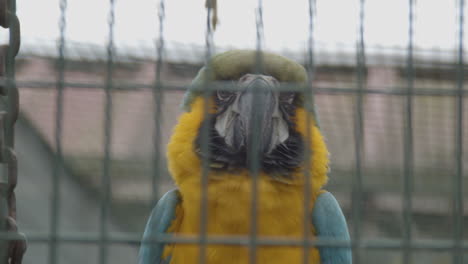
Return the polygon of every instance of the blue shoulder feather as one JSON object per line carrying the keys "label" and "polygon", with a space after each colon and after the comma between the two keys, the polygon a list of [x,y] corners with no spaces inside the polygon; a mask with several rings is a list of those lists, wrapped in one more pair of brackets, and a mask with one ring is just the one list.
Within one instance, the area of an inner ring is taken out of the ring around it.
{"label": "blue shoulder feather", "polygon": [[[326,192],[319,195],[316,201],[312,214],[312,221],[317,233],[317,237],[320,239],[334,239],[344,241],[349,241],[350,239],[346,221],[341,209],[335,197],[330,192]],[[350,247],[335,247],[319,246],[320,259],[322,264],[352,264],[352,255]]]}
{"label": "blue shoulder feather", "polygon": [[166,261],[162,259],[162,256],[165,244],[163,243],[159,243],[145,242],[145,240],[152,240],[160,234],[165,233],[170,226],[171,222],[175,219],[175,213],[177,205],[180,201],[179,191],[175,189],[166,193],[158,202],[152,211],[147,223],[143,236],[143,241],[140,248],[138,264],[157,264],[166,263]]}

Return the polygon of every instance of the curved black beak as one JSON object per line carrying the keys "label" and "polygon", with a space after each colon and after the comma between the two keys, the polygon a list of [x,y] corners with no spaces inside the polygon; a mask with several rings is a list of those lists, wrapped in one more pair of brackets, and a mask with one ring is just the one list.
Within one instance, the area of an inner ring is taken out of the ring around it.
{"label": "curved black beak", "polygon": [[236,98],[232,102],[216,119],[215,127],[218,132],[224,139],[227,145],[231,147],[234,152],[246,152],[248,160],[252,159],[249,155],[256,154],[268,154],[279,144],[285,141],[289,136],[288,125],[280,111],[279,106],[279,93],[275,91],[279,83],[276,79],[270,76],[254,74],[246,74],[239,80],[238,84],[242,89],[236,93]]}
{"label": "curved black beak", "polygon": [[240,129],[239,132],[243,134],[243,142],[247,147],[247,154],[255,152],[258,153],[267,153],[271,150],[272,126],[272,116],[277,104],[274,92],[274,85],[266,76],[260,75],[253,75],[255,76],[242,84],[246,86],[244,91],[240,94],[238,103],[239,109],[239,119],[240,125],[245,129]]}

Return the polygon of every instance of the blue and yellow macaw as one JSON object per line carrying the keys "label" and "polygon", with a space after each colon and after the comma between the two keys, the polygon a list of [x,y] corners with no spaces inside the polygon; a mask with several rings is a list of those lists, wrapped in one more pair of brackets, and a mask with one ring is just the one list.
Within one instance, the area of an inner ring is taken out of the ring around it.
{"label": "blue and yellow macaw", "polygon": [[[276,89],[282,83],[307,85],[307,74],[302,66],[284,57],[266,52],[262,53],[262,72],[258,74],[255,62],[257,55],[256,51],[234,50],[214,56],[209,63],[210,69],[202,68],[186,94],[183,106],[186,112],[181,115],[168,146],[168,168],[178,188],[163,196],[152,211],[143,236],[145,241],[164,233],[187,235],[198,235],[200,226],[200,211],[202,168],[202,158],[208,158],[211,170],[208,174],[207,199],[207,235],[248,235],[250,230],[252,177],[249,162],[254,138],[252,116],[256,114],[260,124],[255,124],[262,137],[256,138],[256,148],[259,154],[257,233],[258,237],[273,238],[277,237],[302,239],[304,234],[304,217],[310,218],[310,237],[344,240],[349,240],[347,225],[339,205],[333,195],[321,188],[327,183],[328,161],[328,151],[317,122],[314,111],[306,110],[304,97],[296,91],[287,91]],[[139,258],[139,264],[157,264],[161,263],[182,264],[198,262],[199,247],[195,244],[142,243]],[[212,264],[249,263],[249,248],[241,245],[222,245],[208,244],[206,248],[206,262]],[[257,263],[302,263],[303,248],[299,246],[259,246],[256,253]],[[351,264],[351,249],[344,247],[319,247],[310,248],[309,263],[336,264]],[[233,81],[240,89],[214,91],[208,100],[202,96],[203,85],[210,81]],[[201,148],[203,122],[208,122],[209,157]],[[310,197],[305,197],[305,166],[310,163]],[[310,208],[303,210],[304,198],[310,200]],[[203,114],[207,103],[208,115]],[[307,142],[308,126],[311,137]]]}

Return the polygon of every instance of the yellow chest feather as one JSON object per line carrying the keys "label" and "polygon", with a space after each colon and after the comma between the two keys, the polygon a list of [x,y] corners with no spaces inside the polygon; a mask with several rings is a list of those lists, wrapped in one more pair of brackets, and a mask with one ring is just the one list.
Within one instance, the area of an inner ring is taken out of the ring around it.
{"label": "yellow chest feather", "polygon": [[[302,239],[304,232],[303,187],[275,183],[266,178],[261,177],[258,184],[257,209],[257,238],[274,239],[282,238],[291,239]],[[220,180],[212,180],[208,186],[207,235],[227,236],[232,235],[249,236],[251,224],[251,179],[245,176],[236,175]],[[181,205],[178,211],[176,219],[171,228],[172,232],[185,235],[198,235],[200,226],[200,187],[199,182],[187,182],[179,187],[183,195]],[[303,251],[302,247],[286,246],[258,246],[257,253],[257,263],[302,263]],[[228,263],[249,263],[249,249],[245,246],[208,245],[206,249],[206,259],[208,264]],[[166,249],[166,254],[172,254],[172,264],[185,263],[195,263],[199,256],[199,247],[195,245],[183,245],[179,244]],[[319,263],[319,256],[316,249],[311,249],[309,255],[309,263]],[[307,210],[307,218],[310,222],[310,210]],[[315,198],[311,197],[311,205]]]}
{"label": "yellow chest feather", "polygon": [[[309,160],[311,165],[309,173],[312,184],[311,188],[310,207],[305,218],[303,205],[304,193],[304,179],[303,170],[298,170],[296,174],[292,175],[295,180],[289,184],[273,181],[268,175],[260,174],[258,179],[257,232],[257,238],[273,239],[277,237],[303,239],[304,218],[310,220],[310,213],[316,197],[327,180],[328,160],[328,152],[319,129],[312,123],[310,129],[310,149],[314,151]],[[200,183],[202,167],[200,159],[195,153],[193,143],[197,134],[204,116],[204,101],[198,97],[192,105],[192,111],[182,115],[171,139],[168,148],[168,163],[170,172],[178,187],[183,200],[176,212],[176,219],[168,231],[185,235],[198,235],[200,227],[201,189]],[[248,235],[250,231],[251,215],[251,193],[252,177],[246,172],[233,173],[229,174],[213,171],[209,174],[206,228],[208,235]],[[302,247],[286,246],[258,246],[256,253],[258,264],[269,264],[302,263],[303,251]],[[249,263],[249,249],[245,246],[221,245],[206,245],[206,259],[208,264],[240,264]],[[167,246],[164,255],[172,254],[171,264],[185,264],[198,263],[199,246],[195,245],[176,244]],[[297,108],[296,113],[296,128],[306,139],[307,133],[307,116],[311,115],[302,108]],[[309,263],[314,264],[319,263],[319,255],[317,249],[311,249],[309,253]],[[314,232],[313,226],[310,227],[312,237]]]}

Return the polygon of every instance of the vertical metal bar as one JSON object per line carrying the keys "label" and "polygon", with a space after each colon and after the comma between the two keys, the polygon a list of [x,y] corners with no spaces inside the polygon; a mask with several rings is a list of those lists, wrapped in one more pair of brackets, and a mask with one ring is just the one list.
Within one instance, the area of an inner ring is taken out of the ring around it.
{"label": "vertical metal bar", "polygon": [[161,136],[162,112],[162,108],[164,93],[162,87],[161,74],[163,65],[164,41],[164,35],[165,5],[165,1],[161,0],[159,4],[158,18],[159,20],[159,37],[156,46],[157,57],[155,73],[155,83],[152,90],[153,94],[154,108],[154,148],[152,182],[152,205],[159,197],[159,185],[161,177],[160,175],[162,171],[161,160]]}
{"label": "vertical metal bar", "polygon": [[67,0],[60,0],[60,12],[61,12],[59,24],[60,35],[58,52],[59,50],[58,65],[57,90],[56,103],[55,134],[55,141],[56,153],[54,163],[52,182],[52,189],[50,225],[51,231],[50,235],[49,256],[49,263],[53,264],[57,263],[58,243],[57,239],[59,234],[59,229],[60,221],[59,217],[60,199],[60,182],[62,167],[63,169],[62,138],[63,103],[64,105],[63,99],[65,76],[65,41],[66,19]]}
{"label": "vertical metal bar", "polygon": [[[252,180],[251,189],[250,219],[249,246],[249,263],[254,264],[257,262],[257,254],[258,212],[258,185],[260,169],[260,159],[259,144],[261,135],[260,130],[260,123],[262,122],[259,109],[259,104],[253,102],[261,102],[262,91],[256,87],[253,88],[252,111],[253,115],[250,121],[250,127],[252,130],[252,135],[251,146],[248,155],[247,153],[249,159],[248,164],[249,173]],[[263,33],[263,4],[262,0],[258,0],[257,3],[256,26],[256,73],[261,74],[263,71],[263,58],[262,49],[263,43],[262,39]]]}
{"label": "vertical metal bar", "polygon": [[106,264],[108,261],[108,242],[109,232],[108,227],[109,209],[111,197],[111,183],[110,169],[111,153],[112,131],[112,109],[113,111],[112,103],[113,81],[114,37],[115,13],[115,0],[110,0],[110,7],[108,21],[109,32],[107,50],[107,67],[105,89],[105,106],[104,111],[105,111],[104,134],[104,155],[101,188],[102,195],[101,204],[100,227],[99,256],[99,263]]}
{"label": "vertical metal bar", "polygon": [[314,56],[313,52],[314,44],[313,34],[314,30],[314,20],[315,0],[308,0],[309,9],[308,7],[309,21],[308,44],[307,66],[308,82],[307,87],[305,90],[305,106],[308,111],[306,119],[307,124],[306,128],[305,153],[306,160],[304,168],[304,175],[305,179],[304,186],[303,209],[304,213],[303,218],[303,264],[309,264],[309,253],[310,249],[308,241],[311,233],[311,212],[309,212],[312,186],[311,176],[310,172],[313,164],[311,164],[311,155],[313,155],[313,147],[311,150],[311,141],[313,137],[311,126],[311,118],[310,113],[314,113],[314,92],[312,83],[314,76]]}
{"label": "vertical metal bar", "polygon": [[261,102],[262,95],[260,90],[255,87],[252,92],[254,93],[252,101],[252,113],[253,115],[250,121],[250,128],[253,130],[250,150],[248,154],[249,159],[249,172],[252,179],[251,190],[250,226],[249,239],[249,263],[254,264],[256,263],[257,253],[257,245],[258,243],[257,238],[258,226],[257,222],[258,216],[258,184],[260,168],[259,164],[260,162],[259,144],[261,135],[260,131],[261,115],[259,104],[253,102]]}
{"label": "vertical metal bar", "polygon": [[364,35],[364,16],[365,0],[360,0],[359,27],[359,39],[357,45],[357,72],[358,92],[356,100],[354,123],[355,151],[356,158],[355,165],[356,171],[354,177],[352,200],[353,237],[353,247],[354,263],[360,263],[360,254],[359,250],[361,241],[361,210],[362,205],[361,201],[362,185],[362,181],[363,135],[363,99],[365,58]]}
{"label": "vertical metal bar", "polygon": [[253,102],[261,102],[262,91],[254,87],[252,91],[254,94],[252,98],[252,113],[253,115],[250,121],[250,127],[252,130],[252,135],[250,150],[248,151],[249,163],[249,172],[252,179],[251,190],[250,224],[249,241],[249,263],[255,264],[257,259],[257,249],[258,243],[257,239],[258,225],[257,221],[258,217],[258,185],[260,169],[260,162],[259,143],[262,136],[260,132],[261,116],[261,108],[258,103]]}
{"label": "vertical metal bar", "polygon": [[[209,117],[209,103],[211,92],[209,80],[204,81],[203,97],[205,101],[203,112],[205,121],[202,125],[201,146],[201,151],[206,154],[202,159],[201,191],[200,204],[200,215],[199,252],[199,264],[206,264],[207,227],[208,211],[208,186],[210,167],[211,152],[209,146],[210,137],[209,139],[210,119],[205,117]],[[207,76],[211,76],[211,63],[213,36],[210,20],[213,3],[212,0],[207,0],[206,32],[205,41],[205,56]]]}
{"label": "vertical metal bar", "polygon": [[463,162],[463,95],[464,69],[464,58],[463,54],[464,50],[464,44],[463,40],[464,34],[464,0],[459,0],[459,30],[458,34],[459,39],[458,48],[457,83],[456,112],[456,127],[455,129],[456,133],[455,137],[456,141],[455,143],[456,171],[453,180],[453,218],[454,230],[453,237],[455,244],[453,255],[453,264],[463,264],[463,252],[462,248],[463,236]]}
{"label": "vertical metal bar", "polygon": [[407,68],[407,86],[408,93],[406,97],[405,108],[406,113],[405,117],[404,136],[404,168],[403,191],[403,198],[402,202],[403,210],[403,263],[410,263],[411,259],[411,250],[410,245],[412,237],[412,217],[411,213],[412,207],[413,172],[413,113],[413,97],[414,81],[413,54],[414,16],[413,12],[414,8],[414,0],[409,0],[409,14],[408,41]]}

